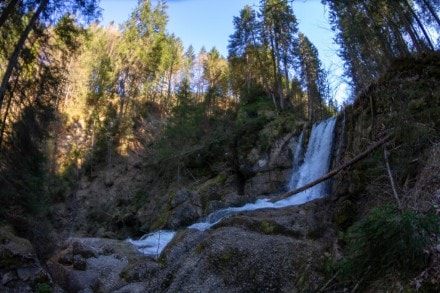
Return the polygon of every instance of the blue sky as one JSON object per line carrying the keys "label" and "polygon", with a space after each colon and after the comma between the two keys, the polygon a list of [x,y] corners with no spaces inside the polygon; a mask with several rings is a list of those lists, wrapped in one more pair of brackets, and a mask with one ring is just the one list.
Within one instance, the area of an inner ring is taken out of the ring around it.
{"label": "blue sky", "polygon": [[[223,56],[227,58],[227,48],[229,37],[234,31],[232,20],[234,16],[238,16],[241,9],[246,5],[254,6],[256,10],[260,0],[167,0],[169,21],[167,29],[169,33],[173,33],[182,40],[185,48],[192,44],[197,53],[204,46],[208,51],[215,46]],[[326,9],[318,0],[294,0],[293,5],[293,10],[299,22],[299,30],[305,34],[317,48],[321,59],[326,69],[331,71],[331,81],[336,93],[339,102],[345,97],[345,85],[340,86],[342,73],[341,62],[336,52],[338,47],[333,42],[334,35],[331,31],[327,18]],[[138,0],[101,0],[100,5],[103,9],[102,25],[106,25],[112,21],[119,24],[126,20],[137,5]],[[156,1],[152,0],[153,6]]]}

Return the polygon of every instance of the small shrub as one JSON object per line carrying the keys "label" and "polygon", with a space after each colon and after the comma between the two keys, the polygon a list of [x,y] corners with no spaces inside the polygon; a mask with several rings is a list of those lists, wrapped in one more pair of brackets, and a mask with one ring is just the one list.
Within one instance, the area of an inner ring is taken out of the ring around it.
{"label": "small shrub", "polygon": [[425,215],[410,211],[401,211],[395,206],[388,205],[380,208],[373,209],[365,220],[360,221],[349,229],[347,237],[347,245],[348,255],[335,265],[340,272],[341,278],[345,281],[362,284],[380,277],[393,271],[400,272],[402,276],[408,278],[408,274],[421,269],[427,265],[428,257],[424,250],[429,246],[433,234],[438,233],[440,221],[435,214],[427,214]]}
{"label": "small shrub", "polygon": [[37,292],[40,293],[52,293],[53,291],[52,287],[49,284],[45,283],[42,283],[38,284],[37,288]]}
{"label": "small shrub", "polygon": [[262,221],[260,225],[262,227],[260,227],[261,232],[265,234],[272,234],[274,232],[275,228],[275,226],[271,223],[267,221]]}

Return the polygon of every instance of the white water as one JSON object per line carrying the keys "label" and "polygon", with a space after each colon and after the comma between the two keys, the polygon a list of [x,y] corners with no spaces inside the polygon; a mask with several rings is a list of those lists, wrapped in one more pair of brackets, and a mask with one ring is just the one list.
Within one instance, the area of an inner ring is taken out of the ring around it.
{"label": "white water", "polygon": [[134,240],[130,239],[126,240],[133,245],[141,252],[146,255],[155,256],[159,256],[162,251],[166,246],[173,238],[175,235],[175,231],[169,231],[161,230],[156,232],[142,236],[139,240]]}
{"label": "white water", "polygon": [[[301,187],[314,180],[324,175],[328,172],[330,165],[330,161],[333,139],[334,128],[336,123],[336,118],[334,117],[313,126],[303,163],[300,164],[302,153],[302,134],[300,135],[298,144],[294,155],[292,176],[287,189],[292,190]],[[208,215],[203,222],[195,223],[187,228],[201,231],[205,231],[225,218],[237,212],[254,210],[266,208],[279,208],[302,204],[315,199],[327,195],[328,184],[325,181],[300,193],[274,203],[270,202],[269,199],[262,199],[258,200],[254,203],[250,203],[240,207],[234,207],[218,210]],[[175,232],[163,230],[143,236],[140,240],[127,239],[127,241],[136,246],[138,250],[147,255],[158,256],[175,235]]]}

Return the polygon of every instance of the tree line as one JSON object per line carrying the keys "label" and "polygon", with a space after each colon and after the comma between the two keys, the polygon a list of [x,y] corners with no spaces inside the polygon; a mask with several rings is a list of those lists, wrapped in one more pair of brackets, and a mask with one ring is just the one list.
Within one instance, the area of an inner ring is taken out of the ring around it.
{"label": "tree line", "polygon": [[47,161],[44,154],[45,142],[50,133],[60,95],[66,83],[68,72],[64,69],[68,58],[78,50],[76,38],[85,30],[76,23],[89,23],[100,13],[96,0],[9,0],[0,3],[0,119],[0,214],[3,219],[4,213],[17,214],[39,210],[47,198],[46,171]]}
{"label": "tree line", "polygon": [[351,81],[354,93],[359,92],[386,70],[392,61],[401,57],[406,57],[412,54],[438,50],[440,45],[439,41],[440,21],[439,15],[440,1],[436,0],[356,0],[352,1],[344,0],[323,0],[321,2],[329,7],[330,15],[330,21],[336,34],[336,41],[341,47],[339,53],[345,64],[346,77]]}

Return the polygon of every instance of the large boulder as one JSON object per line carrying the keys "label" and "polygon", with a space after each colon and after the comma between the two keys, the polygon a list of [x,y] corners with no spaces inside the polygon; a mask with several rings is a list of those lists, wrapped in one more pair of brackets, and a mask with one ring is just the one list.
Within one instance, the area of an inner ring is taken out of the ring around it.
{"label": "large boulder", "polygon": [[14,235],[13,231],[7,227],[0,227],[0,254],[1,258],[0,267],[0,292],[8,293],[9,292],[35,292],[44,286],[51,287],[52,283],[50,276],[41,265],[38,259],[33,245],[26,239]]}
{"label": "large boulder", "polygon": [[125,279],[121,273],[124,268],[140,261],[148,263],[149,259],[138,251],[128,242],[117,240],[97,238],[71,238],[66,241],[63,249],[52,257],[47,263],[47,265],[53,277],[54,282],[56,283],[67,292],[109,292],[132,287],[127,287],[131,282]]}
{"label": "large boulder", "polygon": [[187,189],[183,189],[176,192],[170,203],[171,211],[170,216],[167,222],[167,227],[174,230],[185,227],[193,223],[199,219],[202,215],[202,207],[199,194],[197,192],[188,190]]}

